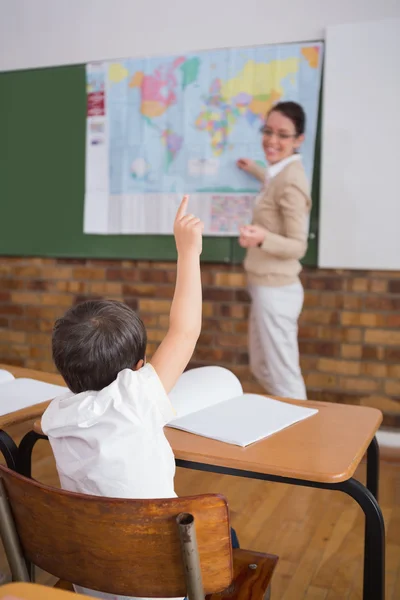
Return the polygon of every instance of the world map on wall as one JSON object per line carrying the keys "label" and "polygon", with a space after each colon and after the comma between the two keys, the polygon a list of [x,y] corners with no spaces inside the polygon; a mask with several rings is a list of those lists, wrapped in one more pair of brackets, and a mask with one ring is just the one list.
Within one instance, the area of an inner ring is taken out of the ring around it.
{"label": "world map on wall", "polygon": [[[237,169],[236,162],[239,157],[250,157],[264,164],[259,130],[267,113],[274,104],[282,100],[293,100],[302,104],[307,115],[309,126],[303,150],[303,158],[306,170],[311,178],[318,107],[322,48],[320,44],[314,43],[212,51],[163,58],[131,59],[108,63],[106,79],[106,107],[109,126],[109,145],[110,193],[115,195],[153,193],[240,193],[255,192],[258,186],[244,173]],[[97,84],[88,80],[88,86]]]}

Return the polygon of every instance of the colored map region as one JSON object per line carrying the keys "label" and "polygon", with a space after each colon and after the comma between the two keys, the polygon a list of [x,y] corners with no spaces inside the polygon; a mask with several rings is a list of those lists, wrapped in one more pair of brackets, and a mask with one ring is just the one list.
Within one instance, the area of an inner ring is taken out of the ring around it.
{"label": "colored map region", "polygon": [[[257,191],[257,183],[236,167],[236,159],[247,156],[264,164],[259,130],[268,111],[280,100],[293,100],[302,104],[306,112],[308,125],[306,141],[303,148],[304,163],[309,176],[312,172],[322,58],[322,45],[313,43],[213,51],[170,57],[125,60],[108,64],[105,102],[109,127],[110,194],[178,193],[251,194]],[[88,83],[88,90],[98,90],[99,84],[93,77]],[[219,207],[224,203],[219,199]]]}

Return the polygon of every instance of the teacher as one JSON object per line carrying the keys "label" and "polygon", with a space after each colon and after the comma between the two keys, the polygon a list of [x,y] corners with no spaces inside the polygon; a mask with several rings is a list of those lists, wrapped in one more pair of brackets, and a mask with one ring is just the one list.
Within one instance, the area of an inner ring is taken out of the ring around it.
{"label": "teacher", "polygon": [[273,107],[267,115],[262,130],[262,144],[268,166],[265,170],[250,158],[239,159],[236,166],[263,182],[263,188],[255,203],[252,224],[241,228],[239,242],[247,251],[244,263],[252,303],[249,324],[249,349],[250,367],[254,375],[267,392],[278,396],[296,399],[306,399],[306,390],[299,363],[298,334],[298,319],[303,306],[304,292],[299,277],[301,267],[300,260],[307,251],[308,221],[311,205],[309,186],[299,153],[305,132],[305,114],[303,108],[295,102],[281,102]]}

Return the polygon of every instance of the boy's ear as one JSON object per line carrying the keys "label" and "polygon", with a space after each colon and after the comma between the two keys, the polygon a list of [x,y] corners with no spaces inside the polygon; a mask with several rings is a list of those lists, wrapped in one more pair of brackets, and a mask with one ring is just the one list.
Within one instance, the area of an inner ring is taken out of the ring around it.
{"label": "boy's ear", "polygon": [[144,366],[145,362],[142,358],[141,360],[138,361],[133,370],[136,371],[140,369]]}

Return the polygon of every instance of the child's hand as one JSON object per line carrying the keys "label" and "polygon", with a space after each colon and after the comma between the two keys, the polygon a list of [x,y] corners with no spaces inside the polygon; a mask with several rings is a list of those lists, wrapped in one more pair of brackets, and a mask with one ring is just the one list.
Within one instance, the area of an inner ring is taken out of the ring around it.
{"label": "child's hand", "polygon": [[187,215],[186,213],[189,196],[184,196],[176,216],[174,226],[174,233],[178,254],[183,254],[194,250],[197,254],[201,254],[202,250],[202,234],[204,227],[204,225],[200,219],[191,214]]}

